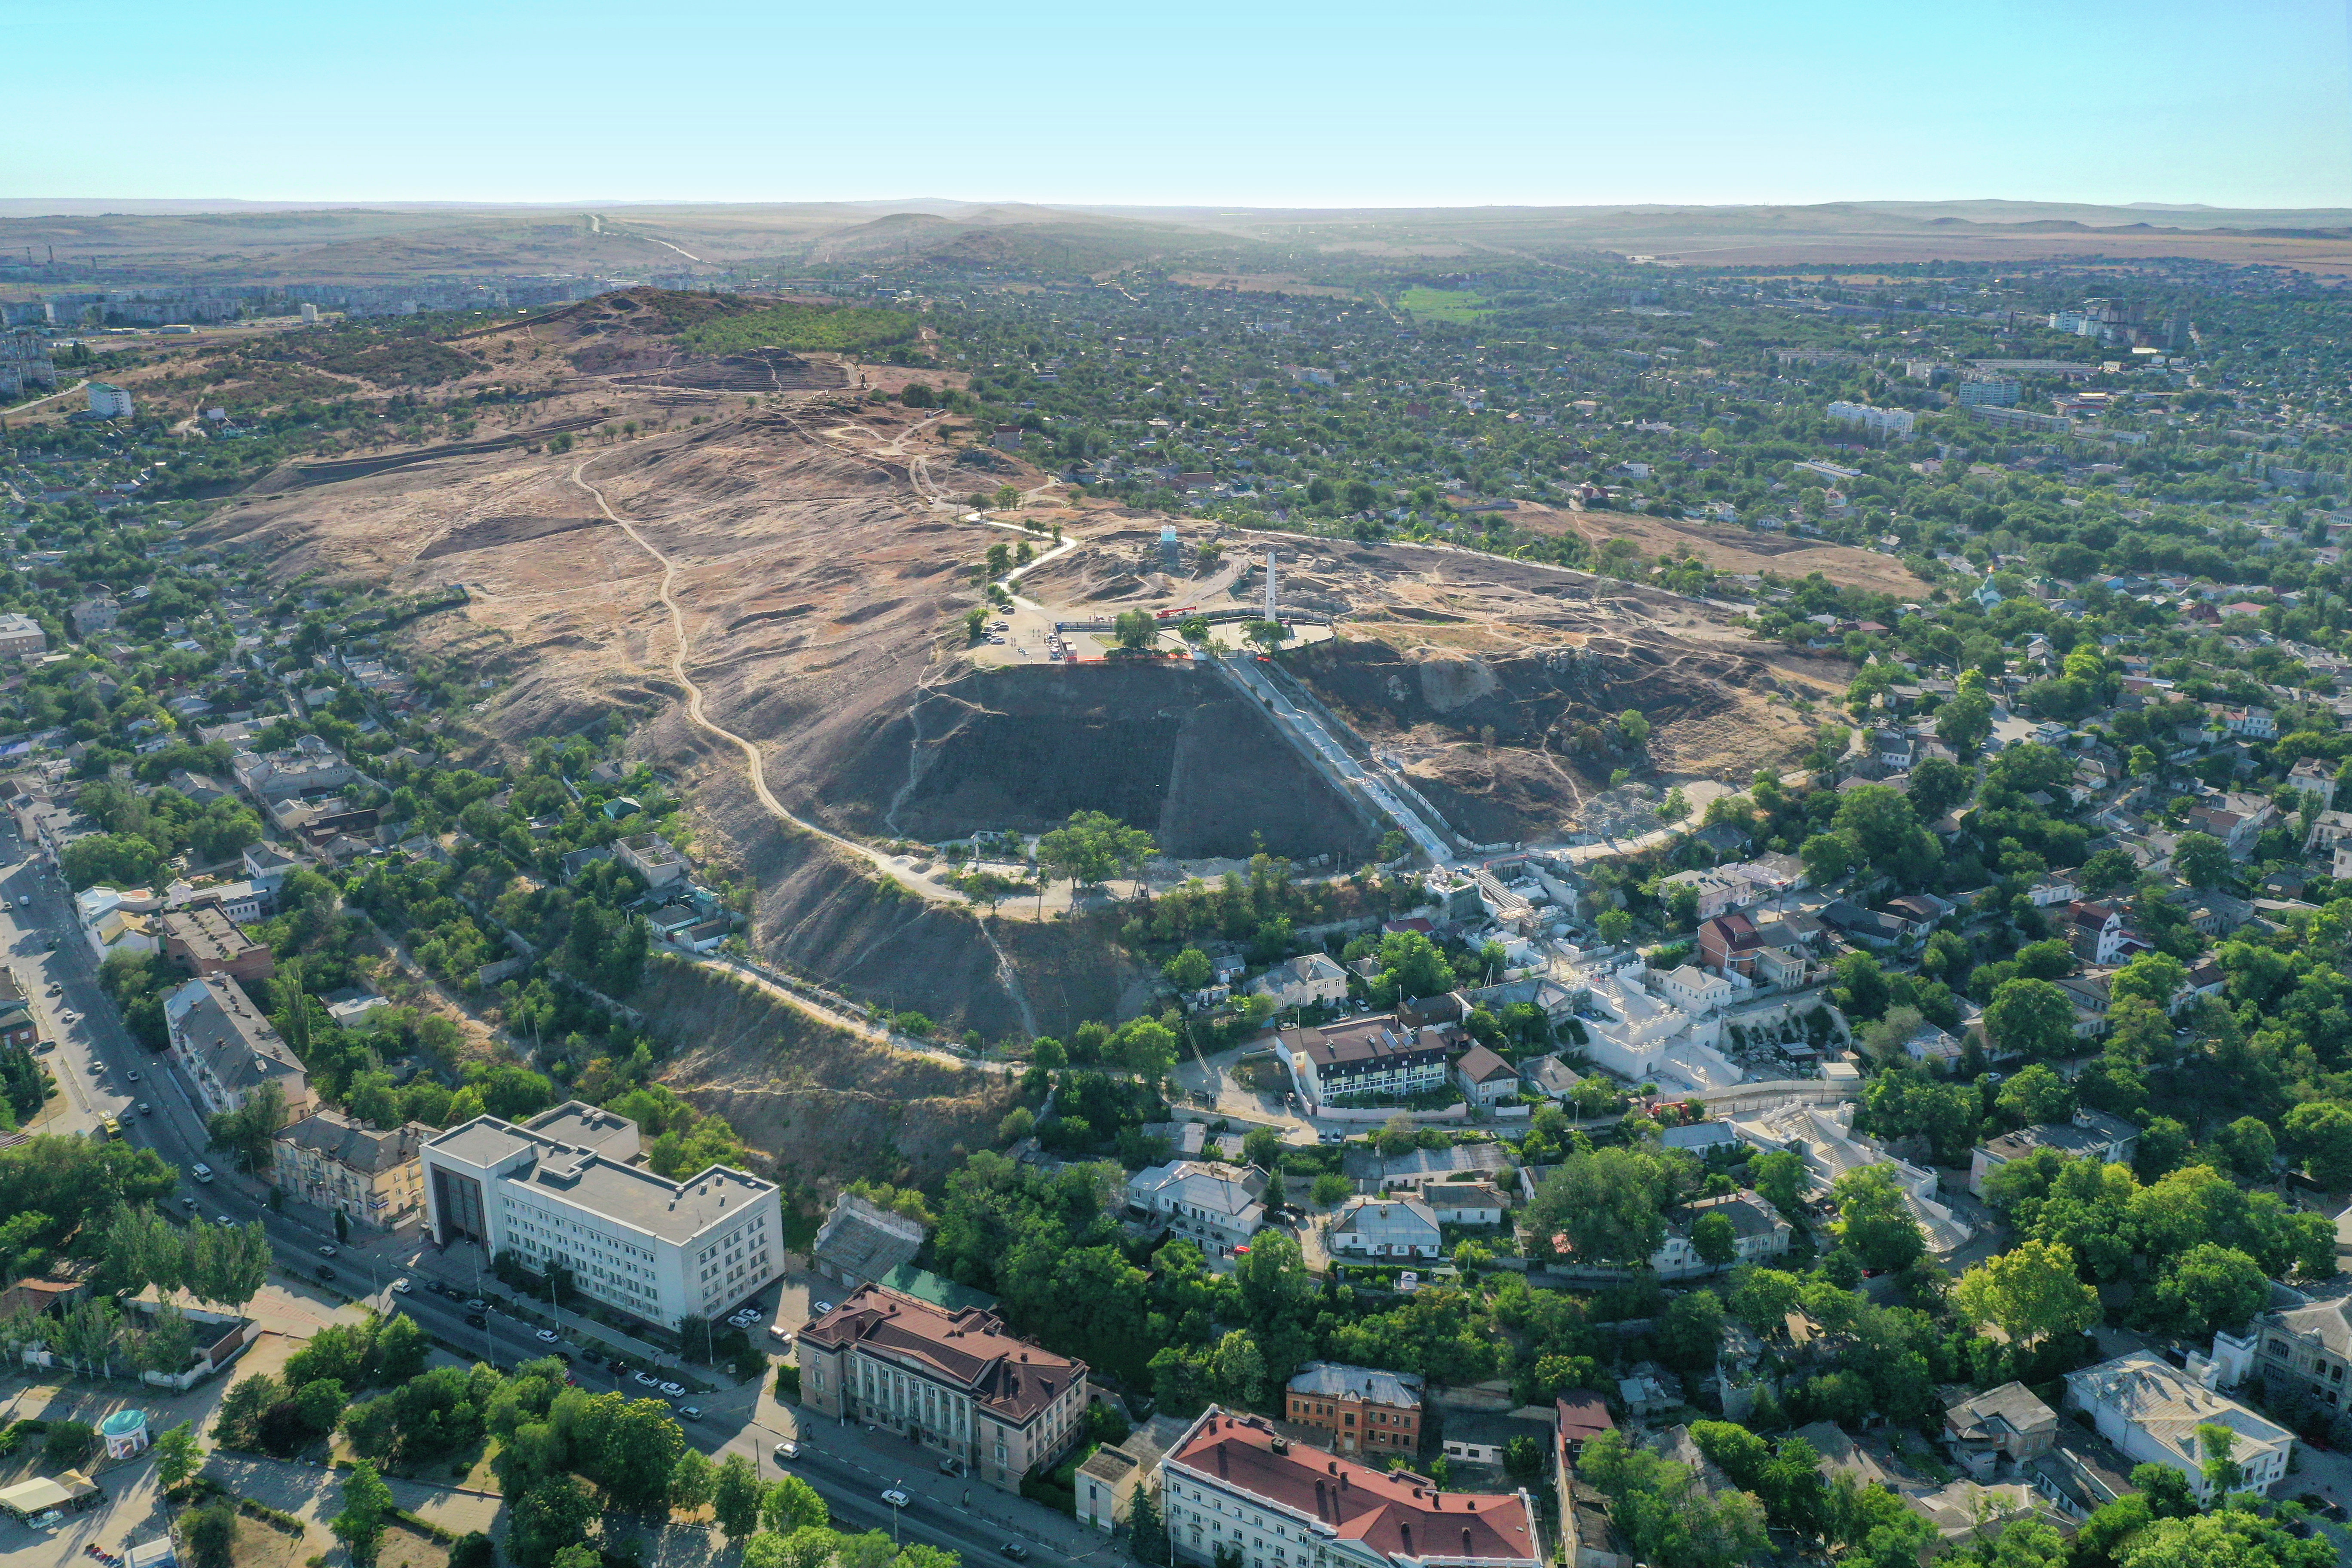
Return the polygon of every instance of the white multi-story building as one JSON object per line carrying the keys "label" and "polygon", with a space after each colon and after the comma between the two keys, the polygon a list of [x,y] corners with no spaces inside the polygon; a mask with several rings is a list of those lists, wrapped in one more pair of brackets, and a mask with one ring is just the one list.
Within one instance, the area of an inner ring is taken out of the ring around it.
{"label": "white multi-story building", "polygon": [[38,624],[28,616],[20,613],[0,614],[0,657],[36,657],[45,653],[47,647],[46,634]]}
{"label": "white multi-story building", "polygon": [[129,418],[133,416],[133,401],[127,393],[110,384],[92,382],[87,388],[90,412],[103,418]]}
{"label": "white multi-story building", "polygon": [[234,979],[217,972],[190,980],[164,1000],[163,1008],[170,1055],[190,1081],[208,1113],[217,1114],[240,1108],[267,1084],[275,1082],[284,1094],[287,1122],[307,1116],[314,1106],[303,1064]]}
{"label": "white multi-story building", "polygon": [[1213,1258],[1232,1256],[1234,1247],[1244,1247],[1265,1221],[1262,1199],[1267,1184],[1265,1173],[1255,1168],[1238,1169],[1196,1161],[1173,1161],[1136,1173],[1127,1184],[1129,1207],[1152,1223],[1197,1244]]}
{"label": "white multi-story building", "polygon": [[2294,1433],[2158,1357],[2138,1352],[2064,1375],[2067,1405],[2092,1415],[2096,1430],[2133,1461],[2159,1463],[2182,1472],[2201,1504],[2213,1501],[2214,1486],[2202,1467],[2211,1458],[2198,1431],[2208,1425],[2227,1428],[2235,1436],[2230,1457],[2242,1469],[2240,1489],[2265,1493],[2286,1475],[2294,1442]]}
{"label": "white multi-story building", "polygon": [[642,1163],[637,1124],[624,1117],[572,1100],[518,1126],[486,1115],[436,1135],[420,1150],[430,1230],[438,1244],[471,1239],[493,1256],[510,1250],[534,1271],[562,1265],[583,1294],[650,1322],[675,1328],[688,1317],[717,1318],[777,1275],[782,1259],[779,1193],[772,1183],[716,1164],[682,1182],[663,1177]]}
{"label": "white multi-story building", "polygon": [[1915,427],[1916,416],[1911,410],[1897,408],[1885,408],[1843,401],[1834,401],[1826,405],[1825,413],[1830,421],[1845,424],[1858,424],[1873,434],[1909,436]]}
{"label": "white multi-story building", "polygon": [[1382,1470],[1285,1437],[1262,1417],[1234,1415],[1212,1405],[1160,1462],[1161,1516],[1179,1564],[1234,1563],[1247,1568],[1537,1568],[1548,1560],[1537,1529],[1537,1511],[1526,1491],[1495,1495],[1445,1490],[1408,1469]]}

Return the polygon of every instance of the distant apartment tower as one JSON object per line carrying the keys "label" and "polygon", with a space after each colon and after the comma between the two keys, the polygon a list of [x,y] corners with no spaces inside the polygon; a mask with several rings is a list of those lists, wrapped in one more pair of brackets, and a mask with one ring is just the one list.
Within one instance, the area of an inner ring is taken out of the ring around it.
{"label": "distant apartment tower", "polygon": [[87,387],[90,412],[103,418],[129,418],[133,416],[133,402],[130,395],[119,388],[109,384],[93,382]]}
{"label": "distant apartment tower", "polygon": [[299,307],[299,318],[306,324],[315,324],[319,319],[318,308],[315,304],[305,302]]}
{"label": "distant apartment tower", "polygon": [[2021,395],[2021,384],[2012,378],[1982,377],[1963,381],[1956,389],[1957,401],[1960,406],[2014,406]]}
{"label": "distant apartment tower", "polygon": [[17,396],[36,388],[54,389],[57,376],[47,343],[36,329],[18,328],[0,333],[0,396]]}
{"label": "distant apartment tower", "polygon": [[1890,436],[1909,436],[1915,427],[1916,416],[1911,410],[1880,408],[1866,405],[1840,401],[1829,403],[1825,411],[1827,417],[1833,422],[1844,424],[1858,424],[1873,434]]}
{"label": "distant apartment tower", "polygon": [[2043,434],[2068,435],[2073,431],[2073,421],[2065,416],[2040,414],[2020,409],[1986,405],[1974,407],[1973,414],[1976,418],[1996,426]]}

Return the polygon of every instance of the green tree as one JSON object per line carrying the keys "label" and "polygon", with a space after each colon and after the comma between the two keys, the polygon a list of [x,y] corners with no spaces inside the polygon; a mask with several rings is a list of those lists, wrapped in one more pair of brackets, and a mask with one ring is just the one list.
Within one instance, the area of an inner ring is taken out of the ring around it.
{"label": "green tree", "polygon": [[2352,1110],[2333,1100],[2313,1100],[2295,1106],[2287,1113],[2284,1125],[2287,1146],[2302,1162],[2315,1183],[2330,1193],[2352,1189]]}
{"label": "green tree", "polygon": [[1738,1256],[1737,1230],[1728,1217],[1718,1212],[1711,1211],[1701,1215],[1691,1226],[1690,1239],[1693,1249],[1702,1260],[1714,1268],[1720,1268],[1732,1263]]}
{"label": "green tree", "polygon": [[274,1159],[274,1139],[287,1120],[283,1088],[275,1081],[266,1081],[236,1109],[212,1116],[207,1122],[207,1134],[213,1145],[230,1153],[244,1170],[257,1174],[268,1169]]}
{"label": "green tree", "polygon": [[2083,1331],[2099,1321],[2100,1309],[2095,1291],[2077,1277],[2075,1255],[2066,1246],[2030,1238],[1966,1271],[1953,1289],[1953,1306],[1966,1322],[1998,1326],[2013,1342],[2029,1345],[2053,1335]]}
{"label": "green tree", "polygon": [[2074,1006],[2066,993],[2049,981],[2020,978],[2005,981],[1998,987],[1984,1013],[1984,1026],[1989,1037],[2005,1049],[2039,1060],[2064,1056],[2075,1043]]}
{"label": "green tree", "polygon": [[181,1533],[189,1549],[194,1568],[231,1568],[237,1529],[236,1507],[225,1496],[185,1514],[180,1524]]}
{"label": "green tree", "polygon": [[1752,1157],[1748,1169],[1756,1190],[1784,1214],[1794,1215],[1801,1205],[1806,1179],[1806,1169],[1802,1157],[1791,1152],[1778,1151]]}
{"label": "green tree", "polygon": [[1163,966],[1163,976],[1181,992],[1193,992],[1206,987],[1214,977],[1213,964],[1205,953],[1196,947],[1186,947]]}
{"label": "green tree", "polygon": [[1595,919],[1595,927],[1602,942],[1611,946],[1622,945],[1631,937],[1633,927],[1633,919],[1629,912],[1621,908],[1611,908],[1602,910]]}
{"label": "green tree", "polygon": [[2209,1334],[2219,1329],[2238,1332],[2268,1300],[2269,1286],[2261,1263],[2243,1251],[2205,1241],[2179,1256],[2158,1281],[2144,1314],[2151,1322],[2193,1335]]}
{"label": "green tree", "polygon": [[2075,1100],[2071,1085],[2047,1066],[2038,1061],[2020,1070],[2002,1086],[1996,1099],[1997,1109],[2015,1125],[2027,1126],[2064,1122],[2072,1117]]}
{"label": "green tree", "polygon": [[797,1476],[788,1475],[768,1485],[761,1496],[760,1509],[761,1521],[765,1529],[787,1537],[803,1529],[828,1527],[830,1521],[829,1508],[809,1482]]}
{"label": "green tree", "polygon": [[1688,1196],[1696,1183],[1696,1164],[1685,1156],[1621,1146],[1573,1152],[1541,1184],[1528,1207],[1528,1225],[1538,1238],[1564,1233],[1574,1257],[1581,1262],[1633,1265],[1646,1262],[1664,1241],[1666,1211]]}
{"label": "green tree", "polygon": [[345,1543],[353,1563],[373,1564],[387,1515],[394,1510],[394,1498],[373,1463],[361,1458],[344,1477],[341,1510],[330,1521],[330,1530]]}
{"label": "green tree", "polygon": [[1926,1240],[1906,1202],[1904,1194],[1885,1166],[1867,1166],[1846,1173],[1836,1181],[1831,1194],[1841,1215],[1834,1227],[1842,1245],[1854,1253],[1865,1268],[1889,1271],[1905,1268],[1925,1253]]}
{"label": "green tree", "polygon": [[154,1443],[156,1472],[159,1482],[167,1493],[178,1492],[202,1466],[204,1452],[191,1424],[184,1421],[158,1434]]}
{"label": "green tree", "polygon": [[1991,701],[1980,692],[1965,690],[1946,701],[1936,714],[1937,737],[1964,758],[1972,756],[1991,733]]}
{"label": "green tree", "polygon": [[668,1488],[668,1500],[672,1510],[690,1514],[710,1502],[715,1480],[715,1471],[709,1459],[698,1450],[689,1447],[681,1453],[672,1469]]}
{"label": "green tree", "polygon": [[1097,886],[1121,871],[1131,872],[1157,852],[1149,834],[1127,826],[1098,811],[1074,812],[1065,826],[1042,835],[1035,847],[1039,862],[1052,875],[1070,880],[1074,886]]}
{"label": "green tree", "polygon": [[719,1465],[713,1479],[711,1500],[717,1523],[730,1541],[741,1542],[758,1529],[763,1489],[761,1479],[751,1461],[740,1454],[729,1454]]}
{"label": "green tree", "polygon": [[1159,623],[1150,612],[1139,610],[1120,613],[1114,620],[1114,637],[1120,647],[1134,651],[1149,649],[1157,642],[1160,631]]}
{"label": "green tree", "polygon": [[2277,1144],[2269,1126],[2258,1118],[2248,1115],[2231,1123],[2217,1135],[2216,1143],[2232,1172],[2247,1181],[2266,1181],[2272,1176]]}
{"label": "green tree", "polygon": [[2192,831],[2180,835],[2176,841],[2173,858],[2173,869],[2189,887],[2200,889],[2221,887],[2230,875],[2231,858],[2227,847],[2221,840],[2204,833]]}

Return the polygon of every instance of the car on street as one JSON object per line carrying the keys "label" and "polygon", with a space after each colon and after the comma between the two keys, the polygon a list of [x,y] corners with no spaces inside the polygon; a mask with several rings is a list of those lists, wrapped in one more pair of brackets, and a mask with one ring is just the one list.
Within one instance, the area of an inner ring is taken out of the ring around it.
{"label": "car on street", "polygon": [[659,1381],[646,1372],[638,1371],[632,1373],[633,1381],[643,1386],[658,1388]]}
{"label": "car on street", "polygon": [[659,1392],[673,1398],[683,1396],[686,1392],[682,1384],[672,1382],[665,1382],[658,1384]]}
{"label": "car on street", "polygon": [[961,1462],[953,1458],[944,1458],[939,1461],[938,1468],[940,1473],[950,1476],[960,1476],[963,1473]]}
{"label": "car on street", "polygon": [[815,1317],[821,1317],[834,1310],[834,1303],[827,1301],[817,1301],[812,1304],[812,1315]]}
{"label": "car on street", "polygon": [[331,1282],[338,1278],[336,1271],[331,1267],[320,1265],[317,1270],[317,1278],[322,1282]]}
{"label": "car on street", "polygon": [[785,1440],[776,1444],[774,1453],[779,1459],[798,1459],[802,1451],[801,1447],[796,1441]]}
{"label": "car on street", "polygon": [[676,1413],[682,1419],[697,1421],[702,1419],[703,1414],[698,1407],[692,1405],[681,1405]]}
{"label": "car on street", "polygon": [[882,1500],[894,1508],[902,1508],[909,1506],[910,1500],[905,1491],[894,1488],[886,1489],[879,1494]]}
{"label": "car on street", "polygon": [[465,1321],[468,1327],[478,1329],[486,1329],[488,1325],[487,1318],[478,1312],[467,1314]]}
{"label": "car on street", "polygon": [[592,1350],[583,1350],[581,1353],[581,1359],[591,1365],[601,1365],[604,1358],[597,1352]]}
{"label": "car on street", "polygon": [[199,1183],[210,1183],[214,1178],[214,1173],[208,1165],[202,1163],[195,1163],[191,1167],[191,1176]]}
{"label": "car on street", "polygon": [[1003,1544],[1000,1548],[1001,1554],[1013,1561],[1024,1562],[1030,1557],[1030,1552],[1026,1545],[1017,1542],[1009,1542]]}
{"label": "car on street", "polygon": [[425,1287],[426,1290],[431,1293],[438,1295],[454,1295],[450,1289],[438,1280],[427,1280]]}
{"label": "car on street", "polygon": [[388,1288],[394,1292],[404,1294],[411,1293],[413,1288],[409,1279],[404,1277],[394,1279]]}
{"label": "car on street", "polygon": [[486,1312],[488,1309],[487,1303],[483,1300],[478,1298],[467,1300],[464,1304],[468,1310],[478,1313]]}
{"label": "car on street", "polygon": [[559,1337],[552,1330],[542,1328],[536,1331],[536,1338],[542,1342],[551,1343],[557,1342]]}
{"label": "car on street", "polygon": [[216,1216],[215,1223],[222,1226],[230,1226],[235,1225],[236,1221],[229,1215],[224,1214]]}
{"label": "car on street", "polygon": [[[141,1077],[140,1073],[134,1069],[126,1073],[126,1081],[137,1083]],[[73,1015],[67,1015],[68,1021],[72,1021]]]}
{"label": "car on street", "polygon": [[331,1258],[338,1255],[338,1249],[335,1246],[329,1244],[321,1244],[317,1248],[319,1255],[327,1258]]}
{"label": "car on street", "polygon": [[139,1115],[145,1116],[151,1116],[153,1112],[151,1103],[143,1101],[137,1102],[136,1109]]}

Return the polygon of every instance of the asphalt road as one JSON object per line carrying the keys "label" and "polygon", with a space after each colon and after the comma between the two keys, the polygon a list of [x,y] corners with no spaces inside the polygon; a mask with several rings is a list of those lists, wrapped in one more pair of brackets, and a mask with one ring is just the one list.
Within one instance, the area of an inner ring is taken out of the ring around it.
{"label": "asphalt road", "polygon": [[[465,1292],[478,1288],[470,1268],[440,1266],[430,1247],[404,1261],[344,1247],[331,1260],[318,1250],[335,1242],[331,1231],[268,1206],[267,1186],[236,1172],[207,1144],[201,1106],[170,1061],[133,1041],[97,980],[98,963],[82,934],[62,880],[5,826],[0,826],[0,947],[23,981],[51,1050],[41,1057],[59,1080],[62,1104],[38,1131],[86,1134],[109,1115],[119,1118],[126,1141],[150,1147],[184,1173],[170,1204],[215,1221],[262,1222],[284,1273],[314,1282],[322,1265],[338,1276],[330,1288],[407,1314],[452,1350],[509,1368],[559,1349],[572,1357],[574,1381],[588,1388],[654,1397],[654,1391],[583,1360],[578,1343],[541,1342],[533,1328],[490,1306],[484,1329],[468,1326],[463,1301],[425,1289],[432,1278]],[[757,1385],[672,1402],[705,1407],[703,1418],[682,1422],[690,1441],[712,1453],[744,1452],[771,1475],[782,1468],[802,1476],[825,1499],[838,1528],[883,1530],[960,1552],[979,1568],[1003,1568],[1004,1542],[1020,1540],[1036,1568],[1069,1568],[1082,1557],[1125,1560],[1107,1543],[1085,1553],[1057,1550],[1046,1538],[1069,1522],[1038,1505],[938,1473],[936,1455],[892,1436],[812,1420],[802,1426],[798,1458],[778,1461],[776,1443],[797,1435],[759,1425]],[[908,1508],[893,1510],[878,1494],[899,1486],[911,1497]],[[212,1166],[215,1179],[204,1184],[184,1174],[198,1162]],[[415,1288],[395,1295],[389,1285],[404,1276]]]}

